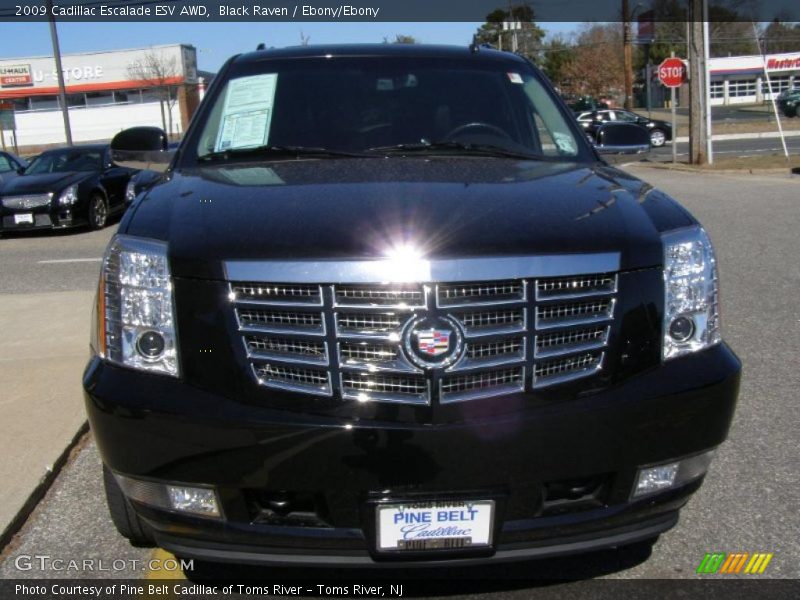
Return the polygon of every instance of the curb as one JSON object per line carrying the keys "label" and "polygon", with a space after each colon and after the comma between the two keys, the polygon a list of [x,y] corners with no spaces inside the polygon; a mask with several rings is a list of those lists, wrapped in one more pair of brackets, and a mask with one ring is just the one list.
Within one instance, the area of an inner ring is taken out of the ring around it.
{"label": "curb", "polygon": [[88,421],[84,421],[66,447],[59,455],[51,466],[47,467],[46,471],[39,483],[30,494],[21,508],[0,535],[0,552],[4,551],[7,546],[22,528],[31,514],[49,490],[60,473],[67,464],[73,451],[81,442],[89,430]]}
{"label": "curb", "polygon": [[[724,134],[712,135],[712,141],[738,140],[757,139],[780,139],[781,135],[777,132],[768,132],[747,133],[735,134]],[[800,131],[792,130],[793,131],[784,132],[784,137],[788,138],[800,136]],[[676,139],[676,143],[688,143],[690,137],[686,136],[681,136]]]}
{"label": "curb", "polygon": [[670,163],[638,162],[631,162],[620,166],[628,167],[637,166],[659,170],[667,170],[700,174],[709,175],[741,174],[762,175],[786,175],[791,178],[800,174],[797,168],[768,168],[760,169],[752,168],[730,169],[715,169],[699,168],[688,165],[674,165]]}

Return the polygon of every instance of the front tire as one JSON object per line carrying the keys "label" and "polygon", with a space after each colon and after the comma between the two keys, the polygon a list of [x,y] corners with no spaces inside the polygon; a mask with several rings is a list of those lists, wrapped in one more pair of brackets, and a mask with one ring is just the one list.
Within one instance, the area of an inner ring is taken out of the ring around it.
{"label": "front tire", "polygon": [[102,195],[98,193],[92,195],[90,201],[88,215],[89,225],[92,230],[98,230],[102,229],[107,225],[109,212],[107,203]]}
{"label": "front tire", "polygon": [[136,514],[128,500],[124,495],[113,475],[107,467],[103,466],[103,476],[106,499],[111,518],[117,530],[121,535],[129,540],[132,545],[142,547],[155,547],[155,541],[150,527]]}
{"label": "front tire", "polygon": [[666,141],[666,135],[664,131],[659,129],[655,129],[650,132],[650,142],[653,147],[661,147],[665,145]]}

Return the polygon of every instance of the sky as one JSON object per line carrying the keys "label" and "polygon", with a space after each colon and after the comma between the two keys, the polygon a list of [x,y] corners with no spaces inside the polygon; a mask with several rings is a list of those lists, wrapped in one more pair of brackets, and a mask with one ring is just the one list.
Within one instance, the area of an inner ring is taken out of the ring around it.
{"label": "sky", "polygon": [[[254,50],[261,41],[268,46],[282,47],[300,44],[301,32],[308,37],[311,44],[338,43],[380,43],[385,38],[394,39],[396,34],[412,35],[418,42],[463,45],[469,44],[480,23],[399,23],[389,22],[367,23],[191,23],[58,23],[58,32],[62,54],[80,52],[132,48],[161,44],[184,43],[194,45],[198,50],[198,69],[216,72],[229,56],[245,51]],[[53,55],[48,24],[44,23],[3,23],[0,38],[0,58],[14,58]],[[571,31],[576,27],[575,23],[542,23],[542,27],[549,33],[563,33]]]}

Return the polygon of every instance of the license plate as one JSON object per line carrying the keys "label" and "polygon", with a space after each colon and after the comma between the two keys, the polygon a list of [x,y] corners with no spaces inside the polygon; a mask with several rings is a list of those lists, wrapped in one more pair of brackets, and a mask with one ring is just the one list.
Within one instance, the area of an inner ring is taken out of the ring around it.
{"label": "license plate", "polygon": [[492,542],[494,511],[494,500],[480,501],[439,501],[408,503],[386,504],[377,506],[377,545],[379,551],[406,551],[460,549],[491,546]]}
{"label": "license plate", "polygon": [[15,214],[14,217],[15,224],[21,224],[25,223],[32,224],[34,223],[34,218],[32,213],[23,213],[19,214]]}

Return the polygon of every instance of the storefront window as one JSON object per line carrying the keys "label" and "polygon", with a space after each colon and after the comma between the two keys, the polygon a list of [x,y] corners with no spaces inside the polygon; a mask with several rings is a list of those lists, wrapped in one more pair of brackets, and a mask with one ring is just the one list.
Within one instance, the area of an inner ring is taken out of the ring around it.
{"label": "storefront window", "polygon": [[60,105],[57,96],[32,96],[30,99],[31,106],[30,110],[35,111],[58,110]]}
{"label": "storefront window", "polygon": [[724,98],[724,82],[720,81],[712,81],[710,84],[710,98]]}
{"label": "storefront window", "polygon": [[[771,86],[773,94],[777,94],[790,88],[790,76],[786,76],[771,76],[770,78]],[[765,77],[762,81],[762,93],[768,94],[770,90]]]}
{"label": "storefront window", "polygon": [[741,97],[756,96],[756,79],[750,79],[748,80],[735,80],[729,81],[729,97]]}
{"label": "storefront window", "polygon": [[112,91],[104,92],[90,92],[86,94],[86,102],[87,106],[109,105],[114,103],[114,95]]}

